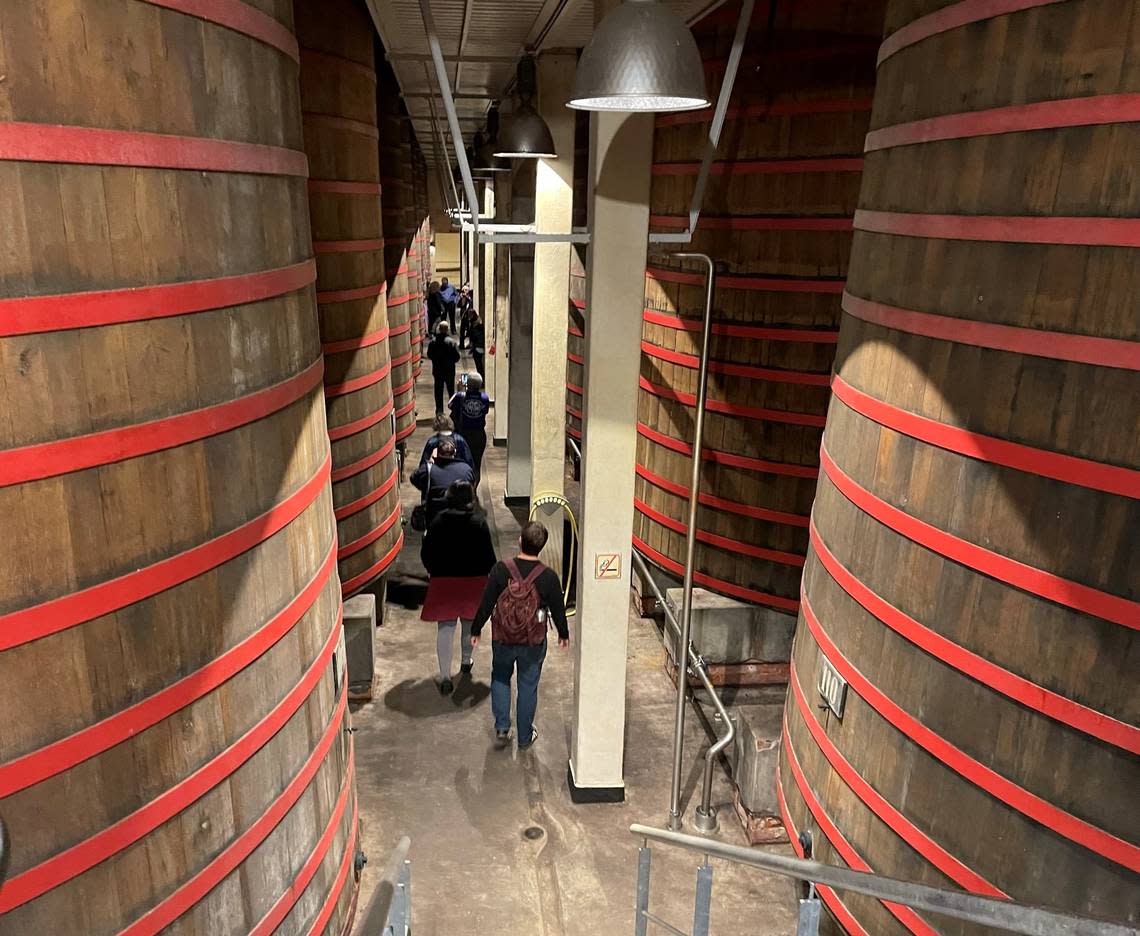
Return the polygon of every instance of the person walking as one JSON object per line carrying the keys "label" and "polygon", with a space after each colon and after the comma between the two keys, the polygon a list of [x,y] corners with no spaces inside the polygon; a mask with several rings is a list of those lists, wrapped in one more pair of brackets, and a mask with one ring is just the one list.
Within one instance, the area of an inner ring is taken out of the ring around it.
{"label": "person walking", "polygon": [[452,420],[457,432],[465,439],[471,451],[476,486],[481,476],[481,464],[487,443],[486,428],[486,420],[490,407],[489,396],[484,392],[482,377],[477,374],[464,374],[464,384],[456,394],[450,399],[449,404]]}
{"label": "person walking", "polygon": [[444,697],[453,693],[452,667],[455,635],[458,621],[461,632],[461,676],[469,676],[473,668],[472,624],[486,584],[488,574],[496,564],[494,545],[485,515],[477,504],[474,487],[467,481],[451,483],[446,491],[445,506],[430,524],[421,547],[421,560],[429,576],[428,590],[421,614],[421,620],[437,622],[437,654],[440,678],[439,691]]}
{"label": "person walking", "polygon": [[431,281],[427,288],[426,302],[428,319],[428,334],[434,334],[437,324],[443,317],[446,311],[440,294],[441,288],[439,282]]}
{"label": "person walking", "polygon": [[547,531],[540,523],[530,522],[522,528],[519,545],[519,553],[514,559],[496,563],[489,576],[471,627],[472,647],[478,647],[483,629],[490,618],[492,631],[492,671],[491,694],[496,742],[501,748],[509,742],[511,735],[511,681],[517,668],[517,703],[518,748],[521,752],[529,749],[539,734],[533,725],[538,699],[538,687],[547,649],[547,632],[550,622],[556,628],[558,646],[563,649],[569,647],[569,634],[561,585],[558,576],[540,562],[538,557],[547,540]]}
{"label": "person walking", "polygon": [[470,316],[466,323],[466,329],[475,368],[481,379],[486,380],[484,367],[485,359],[485,326],[482,318],[478,312],[472,307]]}
{"label": "person walking", "polygon": [[450,336],[450,332],[446,322],[439,322],[426,351],[427,356],[431,360],[434,383],[434,394],[436,415],[444,414],[444,400],[452,397],[455,392],[455,384],[456,366],[460,358],[458,346]]}
{"label": "person walking", "polygon": [[456,443],[451,439],[444,439],[438,445],[426,463],[418,467],[409,478],[412,485],[422,492],[426,523],[425,530],[430,528],[431,523],[444,508],[447,490],[454,482],[466,482],[474,485],[474,473],[472,467],[457,457]]}
{"label": "person walking", "polygon": [[454,286],[450,283],[447,277],[443,277],[441,281],[440,297],[452,331],[456,331],[456,306],[458,298],[458,293]]}
{"label": "person walking", "polygon": [[445,414],[436,415],[433,421],[433,433],[426,441],[417,467],[425,466],[433,452],[444,439],[449,439],[455,443],[457,458],[474,468],[472,453],[465,439],[454,432],[454,426],[451,418]]}

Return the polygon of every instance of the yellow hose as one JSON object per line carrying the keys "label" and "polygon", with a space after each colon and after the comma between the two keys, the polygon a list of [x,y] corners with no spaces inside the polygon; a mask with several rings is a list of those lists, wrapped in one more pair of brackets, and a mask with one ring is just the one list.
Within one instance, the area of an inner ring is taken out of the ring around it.
{"label": "yellow hose", "polygon": [[[573,570],[577,544],[579,539],[577,523],[570,502],[561,494],[554,492],[545,492],[533,497],[528,520],[535,520],[537,508],[551,506],[558,506],[565,512],[569,519],[571,527],[572,537],[570,544],[570,561],[566,567]],[[564,603],[568,604],[570,595],[570,576],[567,575],[564,582]],[[567,608],[567,615],[572,616],[576,609]]]}

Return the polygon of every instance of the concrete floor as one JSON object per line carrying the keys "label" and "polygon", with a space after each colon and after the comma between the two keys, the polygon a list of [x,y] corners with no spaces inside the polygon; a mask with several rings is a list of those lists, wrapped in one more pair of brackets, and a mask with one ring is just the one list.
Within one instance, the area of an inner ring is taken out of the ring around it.
{"label": "concrete floor", "polygon": [[[531,751],[495,750],[489,704],[490,646],[477,648],[473,679],[459,682],[454,696],[442,698],[437,691],[434,625],[420,621],[415,605],[426,580],[418,559],[419,536],[407,528],[408,541],[391,578],[386,620],[377,635],[377,686],[373,701],[357,708],[354,717],[363,846],[370,859],[361,885],[360,906],[366,905],[391,848],[402,834],[411,836],[413,931],[419,936],[449,936],[477,932],[555,936],[617,936],[634,933],[634,896],[638,842],[627,830],[632,821],[663,826],[667,818],[675,689],[662,668],[663,649],[656,625],[631,613],[627,693],[626,802],[612,805],[572,805],[565,779],[573,701],[572,656],[551,650],[545,666],[536,724],[541,734]],[[794,933],[795,896],[793,883],[714,860],[712,933],[763,936]],[[650,910],[683,930],[691,931],[697,855],[659,846],[654,849]],[[505,449],[488,448],[480,494],[503,555],[510,555],[518,534],[518,519],[503,505]],[[691,717],[686,749],[686,808],[689,815],[699,793],[701,754],[709,742],[697,718]],[[731,785],[718,767],[713,802],[721,804],[721,839],[744,845],[743,835],[731,808]],[[428,368],[420,381],[420,414],[432,413]],[[416,458],[429,430],[422,426],[409,441],[409,459]],[[403,494],[408,513],[418,494],[407,484]]]}

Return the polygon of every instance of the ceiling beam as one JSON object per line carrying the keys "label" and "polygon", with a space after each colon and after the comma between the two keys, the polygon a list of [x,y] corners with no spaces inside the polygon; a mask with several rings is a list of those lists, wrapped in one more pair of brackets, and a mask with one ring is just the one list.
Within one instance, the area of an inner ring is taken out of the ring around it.
{"label": "ceiling beam", "polygon": [[[488,91],[468,91],[466,92],[453,92],[453,97],[457,100],[495,100],[499,96]],[[438,97],[438,93],[433,91],[412,91],[403,94],[404,99],[419,99],[434,98]]]}
{"label": "ceiling beam", "polygon": [[[471,55],[463,55],[462,62],[470,64],[489,64],[514,65],[517,61],[517,56]],[[423,53],[403,52],[396,51],[387,53],[386,58],[392,62],[432,62],[430,54]],[[459,56],[453,55],[443,55],[445,62],[452,63],[457,63],[461,60]]]}

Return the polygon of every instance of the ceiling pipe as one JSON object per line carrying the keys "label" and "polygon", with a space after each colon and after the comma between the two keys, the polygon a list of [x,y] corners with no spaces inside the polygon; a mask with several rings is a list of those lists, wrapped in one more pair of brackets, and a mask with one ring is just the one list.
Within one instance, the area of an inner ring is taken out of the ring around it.
{"label": "ceiling pipe", "polygon": [[463,144],[463,137],[455,107],[452,91],[429,0],[419,0],[420,9],[435,71],[450,129],[468,205],[471,209],[473,230],[478,238],[479,212],[479,203]]}

